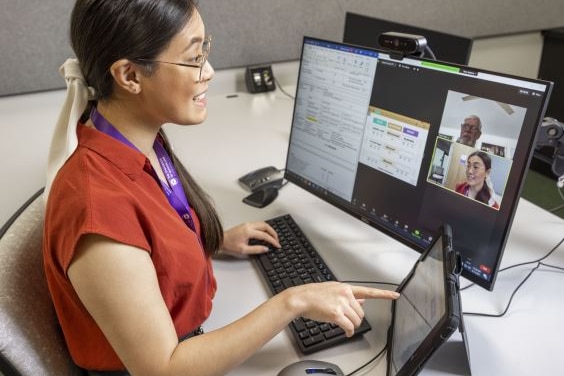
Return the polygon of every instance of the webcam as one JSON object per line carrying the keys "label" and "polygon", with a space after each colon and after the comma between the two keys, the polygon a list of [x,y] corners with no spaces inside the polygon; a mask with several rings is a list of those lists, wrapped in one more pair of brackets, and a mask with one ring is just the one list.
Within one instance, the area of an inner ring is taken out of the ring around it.
{"label": "webcam", "polygon": [[396,32],[386,32],[379,35],[378,40],[380,47],[389,51],[394,55],[403,57],[411,55],[422,57],[428,49],[426,37],[419,35]]}

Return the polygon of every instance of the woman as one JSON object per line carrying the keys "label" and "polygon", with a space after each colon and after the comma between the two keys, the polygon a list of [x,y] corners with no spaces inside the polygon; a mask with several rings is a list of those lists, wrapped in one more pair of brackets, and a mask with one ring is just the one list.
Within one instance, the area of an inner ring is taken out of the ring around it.
{"label": "woman", "polygon": [[[397,298],[397,293],[338,283],[312,284],[288,289],[270,299],[242,318],[220,329],[203,334],[199,328],[209,315],[216,286],[210,257],[219,250],[242,254],[265,252],[266,248],[247,244],[252,237],[279,247],[276,232],[264,222],[244,224],[224,232],[210,200],[175,157],[160,127],[165,123],[190,125],[201,123],[206,117],[206,91],[214,72],[207,59],[211,41],[206,36],[203,22],[193,2],[186,0],[77,0],[71,18],[71,42],[79,63],[70,60],[63,68],[68,79],[73,82],[69,95],[74,95],[74,107],[67,103],[60,120],[70,119],[67,135],[59,123],[54,138],[51,159],[56,160],[60,144],[68,137],[71,152],[74,137],[78,136],[78,146],[65,162],[66,155],[52,165],[54,181],[47,184],[48,197],[45,221],[44,254],[48,284],[67,344],[74,361],[93,375],[211,375],[224,374],[244,361],[298,316],[339,324],[350,336],[363,317],[362,300],[368,298]],[[80,104],[89,91],[97,100]],[[84,113],[77,126],[72,113]]]}
{"label": "woman", "polygon": [[499,209],[499,205],[495,200],[493,196],[492,190],[488,185],[487,181],[491,172],[491,159],[487,153],[480,151],[476,151],[468,155],[466,167],[466,181],[457,185],[455,189],[457,192],[481,202],[494,208]]}

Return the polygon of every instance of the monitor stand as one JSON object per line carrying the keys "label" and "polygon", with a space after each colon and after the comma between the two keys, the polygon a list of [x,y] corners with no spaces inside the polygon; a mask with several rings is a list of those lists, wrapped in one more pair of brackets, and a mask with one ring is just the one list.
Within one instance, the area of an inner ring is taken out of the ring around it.
{"label": "monitor stand", "polygon": [[466,333],[466,329],[463,320],[462,316],[459,325],[459,330],[452,335],[447,342],[443,343],[431,357],[424,367],[426,369],[434,370],[450,374],[471,376],[471,369],[469,347]]}

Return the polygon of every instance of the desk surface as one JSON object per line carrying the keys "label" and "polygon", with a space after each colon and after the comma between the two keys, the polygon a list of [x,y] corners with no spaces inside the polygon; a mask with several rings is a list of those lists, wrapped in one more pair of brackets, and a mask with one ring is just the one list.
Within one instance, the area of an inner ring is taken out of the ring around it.
{"label": "desk surface", "polygon": [[[227,227],[246,221],[260,220],[287,213],[292,215],[341,280],[363,280],[398,282],[408,273],[419,254],[367,225],[291,184],[282,189],[277,200],[265,209],[256,209],[240,202],[247,193],[237,184],[237,178],[250,170],[269,165],[284,167],[294,101],[278,92],[255,95],[243,93],[217,93],[209,95],[209,118],[203,125],[188,128],[167,125],[167,131],[181,159],[211,194]],[[550,375],[562,371],[558,360],[564,347],[564,327],[560,319],[564,306],[564,298],[559,287],[564,281],[564,274],[544,268],[536,272],[517,294],[507,315],[502,318],[465,317],[474,375]],[[308,356],[301,356],[294,347],[289,333],[283,332],[230,375],[273,375],[289,363],[303,359],[327,360],[336,363],[347,373],[366,362],[383,347],[390,318],[390,302],[374,301],[366,303],[367,317],[374,329],[357,341]],[[246,313],[268,297],[267,290],[250,261],[227,259],[214,262],[219,288],[213,313],[205,326],[209,330],[222,326]],[[540,258],[556,245],[564,233],[564,221],[526,201],[521,199],[501,267]],[[468,312],[501,313],[512,291],[527,274],[531,267],[521,267],[500,274],[493,293],[474,286],[462,292],[463,311]],[[423,374],[432,375],[449,374],[449,364],[439,364],[424,370]],[[364,374],[385,375],[385,362],[384,356]],[[564,246],[546,262],[564,266]]]}

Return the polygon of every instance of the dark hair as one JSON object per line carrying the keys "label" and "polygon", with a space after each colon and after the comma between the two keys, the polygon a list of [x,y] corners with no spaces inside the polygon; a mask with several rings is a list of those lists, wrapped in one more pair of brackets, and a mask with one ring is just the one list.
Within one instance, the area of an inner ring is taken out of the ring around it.
{"label": "dark hair", "polygon": [[166,137],[165,133],[161,129],[161,134],[165,142],[166,148],[171,157],[176,168],[191,206],[197,214],[200,221],[202,244],[207,255],[211,255],[217,252],[223,243],[223,230],[221,222],[210,197],[196,182],[188,172],[185,167],[170,148],[170,144]]}
{"label": "dark hair", "polygon": [[[482,151],[475,151],[469,155],[467,160],[469,161],[471,157],[475,156],[480,158],[484,164],[486,172],[490,170],[492,164],[490,156],[486,153]],[[477,194],[475,198],[476,200],[486,204],[488,204],[491,197],[491,193],[489,188],[485,181],[481,189]]]}
{"label": "dark hair", "polygon": [[[165,50],[171,41],[186,25],[194,15],[197,5],[195,0],[77,0],[71,15],[70,35],[72,47],[78,60],[87,83],[96,90],[97,99],[102,100],[110,98],[113,93],[114,81],[109,69],[116,60],[127,59],[134,61],[141,59],[152,60]],[[161,130],[167,149],[178,171],[190,204],[200,218],[203,246],[208,256],[217,251],[223,242],[223,230],[216,211],[209,197],[194,180],[172,151],[169,143]],[[151,63],[143,64],[148,75],[155,69]]]}
{"label": "dark hair", "polygon": [[[70,36],[72,47],[82,69],[83,74],[89,86],[95,88],[98,99],[106,99],[110,97],[113,91],[113,79],[109,70],[112,64],[118,60],[124,58],[134,61],[140,59],[152,60],[166,49],[173,37],[185,26],[192,16],[196,7],[196,2],[187,0],[77,0],[71,15]],[[148,65],[149,72],[152,66]]]}

